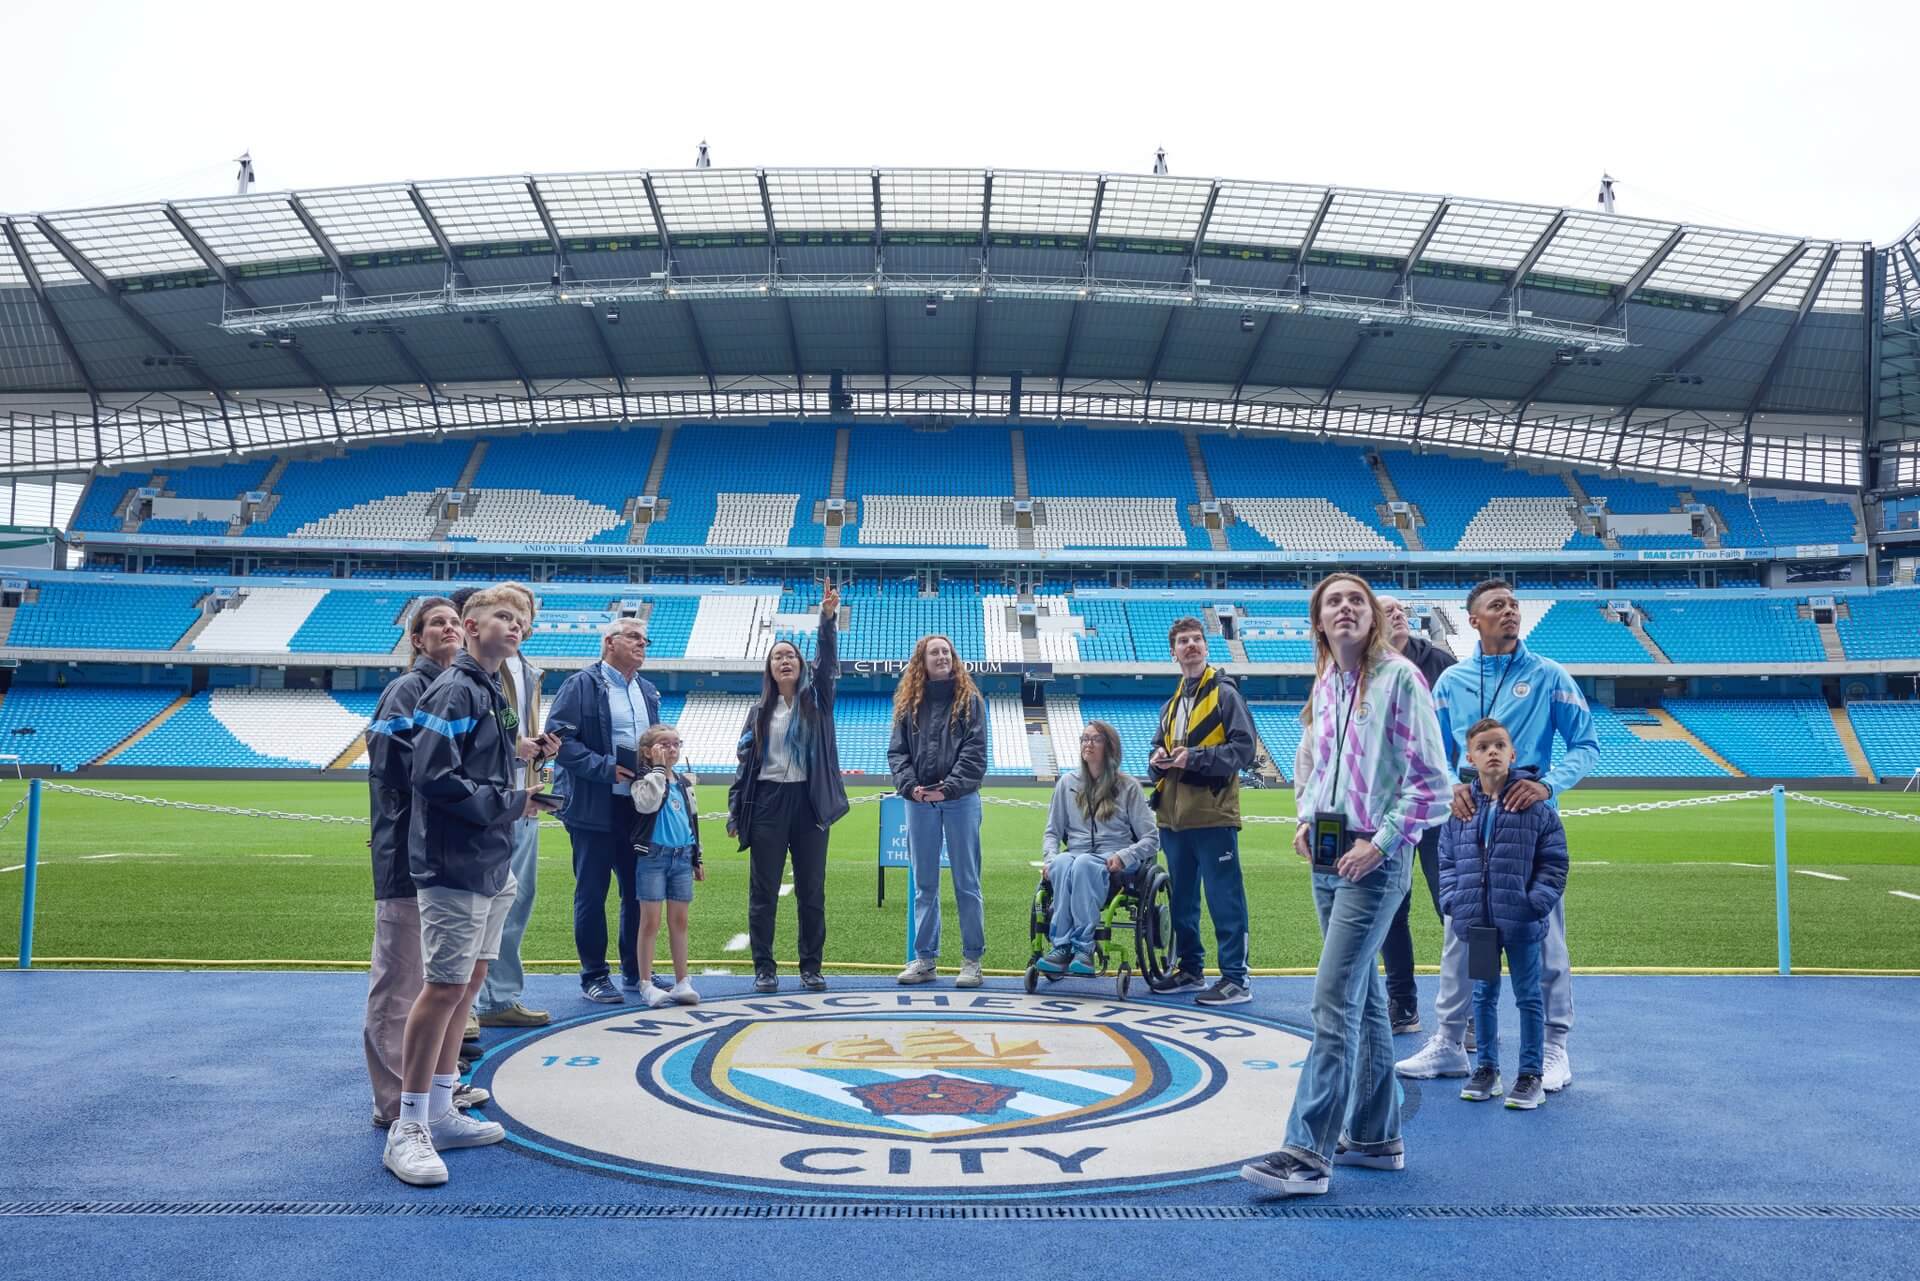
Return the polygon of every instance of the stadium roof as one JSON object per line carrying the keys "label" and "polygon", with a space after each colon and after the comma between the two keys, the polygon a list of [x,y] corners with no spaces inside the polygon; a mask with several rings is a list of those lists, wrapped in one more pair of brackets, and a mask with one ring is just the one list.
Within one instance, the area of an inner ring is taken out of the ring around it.
{"label": "stadium roof", "polygon": [[1859,484],[1877,323],[1910,303],[1914,236],[1886,248],[1464,198],[1222,179],[1010,170],[708,169],[478,177],[0,217],[0,470],[44,471],[406,432],[652,417],[1010,413],[1380,435],[1702,476]]}

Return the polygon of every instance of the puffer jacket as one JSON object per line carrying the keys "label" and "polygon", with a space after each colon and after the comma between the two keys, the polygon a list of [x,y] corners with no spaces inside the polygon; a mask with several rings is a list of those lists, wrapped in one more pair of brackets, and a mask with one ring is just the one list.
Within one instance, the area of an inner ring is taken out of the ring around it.
{"label": "puffer jacket", "polygon": [[373,719],[366,729],[371,827],[370,843],[375,901],[417,897],[409,868],[409,829],[413,802],[411,760],[415,710],[425,690],[443,669],[423,654],[408,671],[393,680],[382,690]]}
{"label": "puffer jacket", "polygon": [[[1488,797],[1476,780],[1472,785],[1476,813],[1469,819],[1448,818],[1440,839],[1440,905],[1456,934],[1464,937],[1468,927],[1496,925],[1504,942],[1538,943],[1544,935],[1544,921],[1563,897],[1568,871],[1567,840],[1556,809],[1542,802],[1522,811],[1511,811]],[[1529,766],[1512,770],[1502,795],[1520,780],[1537,781],[1539,770]],[[1490,830],[1490,839],[1483,839],[1482,830]]]}
{"label": "puffer jacket", "polygon": [[909,799],[915,786],[941,790],[950,801],[979,790],[984,778],[987,756],[985,703],[977,691],[959,717],[950,716],[951,703],[936,704],[932,696],[923,696],[913,719],[895,716],[890,737],[889,764],[899,794]]}
{"label": "puffer jacket", "polygon": [[492,897],[504,890],[509,879],[514,825],[524,812],[528,790],[511,785],[518,716],[511,716],[497,675],[488,673],[464,650],[425,690],[416,709],[412,757],[414,800],[409,837],[410,873],[416,886],[456,889]]}

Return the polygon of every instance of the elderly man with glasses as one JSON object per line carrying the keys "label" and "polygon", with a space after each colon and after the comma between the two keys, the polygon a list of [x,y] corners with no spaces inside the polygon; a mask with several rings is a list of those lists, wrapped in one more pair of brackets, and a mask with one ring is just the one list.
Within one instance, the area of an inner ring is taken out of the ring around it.
{"label": "elderly man with glasses", "polygon": [[660,696],[656,687],[638,675],[649,645],[645,626],[634,618],[618,618],[604,629],[601,659],[569,677],[556,694],[546,727],[560,738],[555,792],[568,798],[561,816],[571,842],[575,877],[574,930],[584,999],[604,1004],[624,1004],[624,998],[611,981],[607,955],[606,895],[611,881],[617,881],[620,895],[619,946],[624,987],[638,989],[639,970],[635,946],[639,911],[635,895],[635,859],[627,833],[631,820],[630,785],[637,773],[635,753],[640,736],[659,719]]}

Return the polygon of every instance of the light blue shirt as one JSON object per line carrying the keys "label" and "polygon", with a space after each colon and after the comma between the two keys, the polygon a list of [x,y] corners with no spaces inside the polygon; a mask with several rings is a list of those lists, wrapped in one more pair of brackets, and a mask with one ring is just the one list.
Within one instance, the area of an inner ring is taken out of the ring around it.
{"label": "light blue shirt", "polygon": [[[638,673],[623,684],[617,671],[609,665],[602,664],[603,677],[608,693],[612,722],[613,747],[617,751],[636,751],[639,738],[651,725]],[[631,789],[628,783],[621,782],[614,784],[613,793],[619,796],[630,796]]]}
{"label": "light blue shirt", "polygon": [[660,808],[650,843],[656,849],[690,846],[693,842],[691,824],[685,809],[685,801],[676,777],[670,781]]}

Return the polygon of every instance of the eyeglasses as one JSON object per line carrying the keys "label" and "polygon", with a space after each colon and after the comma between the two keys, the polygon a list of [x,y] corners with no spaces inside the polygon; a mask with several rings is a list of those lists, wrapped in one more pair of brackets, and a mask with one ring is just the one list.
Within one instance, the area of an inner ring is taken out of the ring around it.
{"label": "eyeglasses", "polygon": [[1083,744],[1096,743],[1102,743],[1105,741],[1104,736],[1096,733],[1082,734],[1079,741]]}
{"label": "eyeglasses", "polygon": [[646,636],[630,632],[622,632],[616,634],[618,638],[634,643],[643,648],[649,647],[650,641]]}

